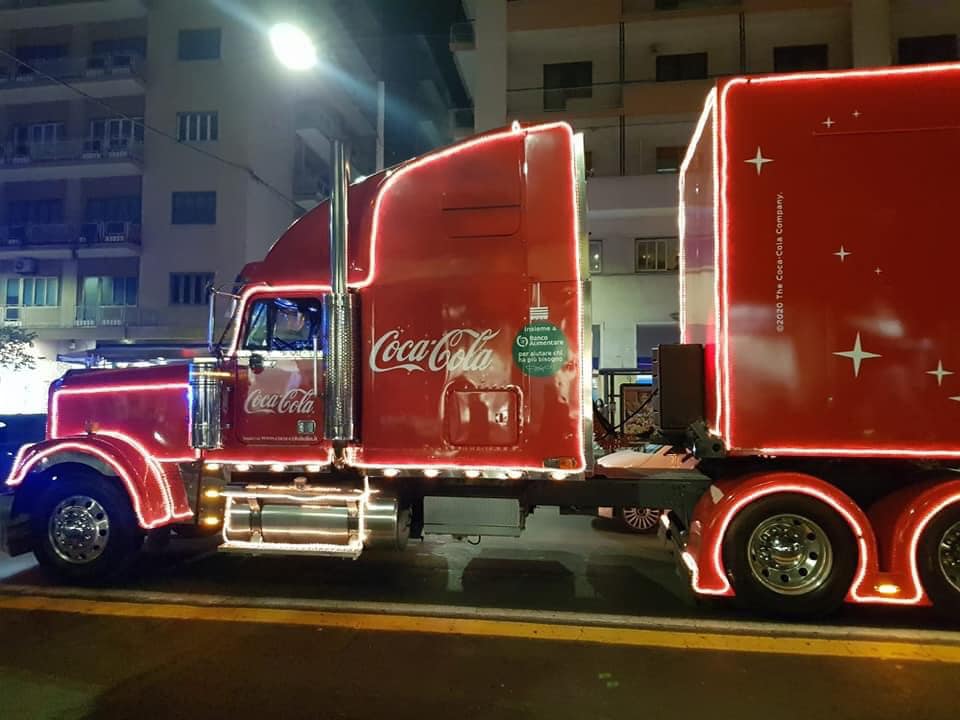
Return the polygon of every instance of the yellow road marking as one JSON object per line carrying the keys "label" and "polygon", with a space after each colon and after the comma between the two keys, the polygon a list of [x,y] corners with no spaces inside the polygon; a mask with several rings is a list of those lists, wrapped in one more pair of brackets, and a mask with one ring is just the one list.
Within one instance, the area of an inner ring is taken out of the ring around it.
{"label": "yellow road marking", "polygon": [[504,620],[427,617],[411,615],[340,612],[289,609],[199,606],[156,603],[139,603],[31,596],[0,597],[0,609],[67,613],[140,619],[165,619],[342,628],[363,631],[407,632],[587,643],[658,648],[854,658],[922,662],[960,663],[960,645],[937,643],[913,643],[901,640],[876,640],[809,637],[778,637],[755,634],[566,625]]}

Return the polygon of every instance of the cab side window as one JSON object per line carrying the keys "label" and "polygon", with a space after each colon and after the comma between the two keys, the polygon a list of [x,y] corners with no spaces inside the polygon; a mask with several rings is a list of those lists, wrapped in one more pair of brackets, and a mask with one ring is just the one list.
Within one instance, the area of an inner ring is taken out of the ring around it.
{"label": "cab side window", "polygon": [[316,338],[317,348],[321,347],[322,339],[322,308],[318,298],[271,298],[254,301],[250,306],[243,347],[248,350],[271,351],[299,351],[312,350]]}

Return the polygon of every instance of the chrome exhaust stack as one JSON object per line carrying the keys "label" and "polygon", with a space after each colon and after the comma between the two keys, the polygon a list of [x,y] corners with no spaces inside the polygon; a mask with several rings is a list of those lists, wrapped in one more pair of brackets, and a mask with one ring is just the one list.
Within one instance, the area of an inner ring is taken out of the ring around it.
{"label": "chrome exhaust stack", "polygon": [[326,362],[324,410],[324,438],[333,442],[337,458],[341,459],[345,444],[356,439],[355,424],[355,371],[357,308],[356,297],[348,292],[349,257],[348,252],[348,224],[349,164],[344,143],[335,139],[332,143],[333,182],[330,203],[330,220],[329,249],[331,268],[331,291],[324,299],[324,323]]}

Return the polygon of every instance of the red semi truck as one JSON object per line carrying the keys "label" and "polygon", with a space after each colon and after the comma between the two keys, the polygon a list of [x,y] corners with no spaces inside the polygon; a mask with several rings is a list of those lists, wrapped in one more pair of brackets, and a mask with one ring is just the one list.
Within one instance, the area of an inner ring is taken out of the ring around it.
{"label": "red semi truck", "polygon": [[170,526],[181,533],[220,532],[224,552],[357,556],[368,546],[402,547],[409,537],[519,535],[535,506],[552,505],[574,513],[626,506],[664,507],[663,526],[697,594],[730,597],[761,611],[797,616],[826,613],[845,601],[960,609],[960,347],[947,291],[960,253],[949,237],[953,169],[960,164],[960,65],[735,78],[719,81],[710,94],[680,174],[681,344],[657,348],[656,419],[661,438],[696,455],[697,469],[656,470],[593,459],[585,185],[581,142],[563,122],[493,131],[349,185],[341,150],[336,154],[333,197],[290,227],[262,261],[244,268],[229,329],[205,356],[157,367],[71,371],[51,387],[47,439],[20,451],[7,483],[5,537],[11,552],[34,551],[41,563],[67,579],[97,578],[127,566],[148,534]]}

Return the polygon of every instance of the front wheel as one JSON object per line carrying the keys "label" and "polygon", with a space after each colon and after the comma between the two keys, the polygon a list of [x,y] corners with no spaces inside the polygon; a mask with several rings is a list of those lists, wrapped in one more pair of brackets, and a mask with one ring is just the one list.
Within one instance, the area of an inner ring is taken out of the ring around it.
{"label": "front wheel", "polygon": [[33,519],[34,551],[40,566],[58,578],[72,582],[94,582],[111,578],[129,567],[142,546],[144,536],[137,524],[128,497],[107,478],[97,475],[62,477],[50,481],[50,485],[38,500]]}
{"label": "front wheel", "polygon": [[927,526],[919,544],[917,562],[924,588],[937,611],[949,618],[955,619],[960,616],[960,506],[955,506],[939,513]]}
{"label": "front wheel", "polygon": [[854,536],[844,519],[822,502],[804,495],[782,494],[760,500],[743,509],[733,520],[724,539],[724,561],[740,605],[763,614],[795,618],[823,616],[837,610],[843,602],[853,581],[857,565],[858,553]]}

